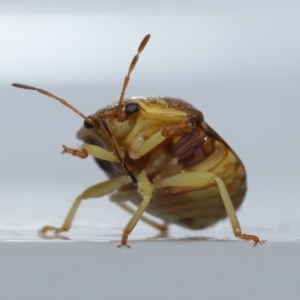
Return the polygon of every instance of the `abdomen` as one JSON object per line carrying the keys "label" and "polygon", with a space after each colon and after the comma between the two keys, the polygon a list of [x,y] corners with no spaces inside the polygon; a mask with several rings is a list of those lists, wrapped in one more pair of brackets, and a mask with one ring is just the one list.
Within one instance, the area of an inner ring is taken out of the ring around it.
{"label": "abdomen", "polygon": [[[147,209],[147,212],[169,223],[174,223],[190,229],[200,229],[209,226],[226,217],[225,207],[216,184],[201,186],[201,182],[199,182],[199,188],[192,187],[170,187],[154,190],[153,197]],[[200,163],[184,170],[186,172],[212,172],[223,180],[226,186],[234,206],[236,210],[241,204],[244,198],[246,191],[246,174],[243,166],[241,162],[234,152],[226,145],[216,140],[215,150],[210,156]],[[141,201],[135,198],[132,202],[138,205]]]}

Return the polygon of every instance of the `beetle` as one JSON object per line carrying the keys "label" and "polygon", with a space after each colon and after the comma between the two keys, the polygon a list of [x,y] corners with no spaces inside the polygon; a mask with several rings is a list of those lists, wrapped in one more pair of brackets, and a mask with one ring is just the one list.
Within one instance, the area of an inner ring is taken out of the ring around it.
{"label": "beetle", "polygon": [[[77,137],[84,142],[78,150],[63,146],[63,152],[82,158],[92,155],[99,166],[108,176],[108,180],[90,187],[77,197],[61,227],[45,226],[40,230],[44,233],[50,231],[57,233],[69,230],[77,210],[82,200],[99,197],[110,194],[110,199],[124,209],[132,213],[132,217],[124,229],[119,247],[128,247],[128,237],[140,218],[161,231],[166,230],[167,224],[172,223],[191,229],[201,229],[211,225],[224,218],[228,215],[235,236],[240,239],[253,241],[255,245],[263,243],[256,235],[242,233],[235,210],[239,208],[245,196],[247,190],[245,169],[241,160],[229,146],[204,120],[202,112],[183,100],[167,97],[134,97],[125,99],[125,91],[130,80],[130,76],[142,52],[150,38],[149,33],[142,41],[125,77],[119,101],[100,110],[87,117],[66,101],[42,89],[22,84],[14,83],[14,87],[35,90],[58,101],[72,110],[84,119],[84,124],[77,133]],[[166,225],[161,225],[143,216],[144,211],[163,220]],[[135,212],[126,202],[131,202],[138,207]]]}

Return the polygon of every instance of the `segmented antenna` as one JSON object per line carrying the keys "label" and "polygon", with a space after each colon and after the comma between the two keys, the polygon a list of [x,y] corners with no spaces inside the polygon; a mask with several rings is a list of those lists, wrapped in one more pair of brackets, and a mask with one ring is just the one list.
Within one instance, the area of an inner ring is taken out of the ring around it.
{"label": "segmented antenna", "polygon": [[151,35],[149,34],[147,35],[146,35],[140,44],[136,55],[134,57],[131,63],[127,74],[124,80],[124,81],[121,93],[120,95],[118,112],[117,113],[119,120],[123,119],[122,118],[121,114],[122,110],[122,105],[124,98],[125,92],[130,79],[130,75],[135,67],[136,64],[139,58],[139,54],[141,54],[150,38]]}
{"label": "segmented antenna", "polygon": [[12,86],[19,88],[21,88],[31,90],[35,90],[42,94],[59,101],[62,104],[69,108],[84,119],[87,122],[95,127],[98,125],[94,122],[94,121],[87,117],[82,113],[74,107],[67,102],[66,100],[62,99],[51,93],[42,89],[22,84],[17,83],[13,83]]}
{"label": "segmented antenna", "polygon": [[[119,121],[120,120],[122,120],[122,105],[124,98],[125,92],[130,79],[130,75],[135,67],[136,64],[139,58],[139,54],[143,51],[146,45],[150,38],[150,34],[149,34],[144,37],[144,38],[140,44],[137,53],[134,57],[131,63],[127,74],[125,78],[120,96],[119,103],[119,107],[117,113]],[[15,87],[20,88],[31,90],[35,90],[42,94],[59,101],[59,102],[72,110],[77,114],[82,117],[85,121],[95,127],[97,127],[97,126],[96,122],[86,116],[74,107],[67,102],[66,100],[62,99],[51,93],[42,89],[22,84],[16,83],[11,84]]]}

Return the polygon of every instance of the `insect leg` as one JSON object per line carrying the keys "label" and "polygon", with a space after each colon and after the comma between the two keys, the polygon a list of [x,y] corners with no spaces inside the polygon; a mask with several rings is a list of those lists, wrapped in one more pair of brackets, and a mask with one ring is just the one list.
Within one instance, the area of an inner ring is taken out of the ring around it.
{"label": "insect leg", "polygon": [[74,149],[67,147],[63,145],[63,149],[62,154],[66,153],[70,154],[74,156],[77,156],[81,158],[85,158],[89,155],[88,154],[94,157],[99,158],[103,160],[117,162],[119,162],[119,160],[114,154],[99,146],[84,143],[80,148],[81,149]]}
{"label": "insect leg", "polygon": [[119,160],[114,154],[103,148],[99,146],[88,144],[84,143],[82,146],[88,153],[89,154],[94,157],[109,161],[119,162]]}
{"label": "insect leg", "polygon": [[[111,195],[110,196],[110,200],[132,215],[134,214],[136,210],[126,203],[125,202],[132,199],[136,196],[136,188],[135,188],[125,191],[119,191]],[[143,215],[139,219],[148,225],[162,232],[167,232],[168,228],[167,223],[161,224]]]}
{"label": "insect leg", "polygon": [[147,177],[146,172],[144,169],[139,175],[137,179],[138,181],[138,191],[141,195],[143,199],[140,205],[128,223],[124,228],[122,237],[121,242],[118,247],[122,247],[124,246],[128,248],[129,248],[129,245],[127,245],[128,236],[132,231],[146,209],[152,197],[152,188],[148,178]]}
{"label": "insect leg", "polygon": [[[183,134],[190,131],[191,129],[191,124],[185,120],[168,126],[163,130],[160,130],[155,133],[151,136],[143,143],[139,149],[130,149],[129,153],[131,158],[137,159],[149,152],[158,145],[160,144],[168,138]],[[134,144],[133,141],[136,136],[132,134],[131,136],[127,137],[127,143],[132,144]]]}
{"label": "insect leg", "polygon": [[61,227],[45,226],[41,229],[41,233],[44,233],[48,231],[54,231],[57,233],[70,230],[71,225],[78,208],[82,200],[93,198],[98,198],[108,194],[119,188],[123,185],[132,181],[128,176],[122,176],[117,178],[106,181],[92,186],[85,190],[82,194],[77,197],[72,206],[62,226]]}
{"label": "insect leg", "polygon": [[226,187],[222,179],[218,177],[212,172],[188,172],[157,180],[154,184],[157,188],[161,188],[169,186],[184,187],[190,186],[197,187],[208,185],[213,183],[217,184],[219,191],[225,207],[226,211],[231,223],[234,234],[237,237],[244,240],[252,240],[255,246],[259,243],[261,244],[265,241],[261,241],[257,236],[253,235],[243,234],[236,213],[229,195]]}
{"label": "insect leg", "polygon": [[[140,218],[141,222],[142,221],[146,224],[162,232],[166,232],[168,228],[167,223],[163,224],[161,224],[153,220],[152,219],[142,215]],[[134,214],[136,210],[126,203],[124,202],[118,202],[120,203],[116,203],[116,204],[127,212],[133,215]]]}

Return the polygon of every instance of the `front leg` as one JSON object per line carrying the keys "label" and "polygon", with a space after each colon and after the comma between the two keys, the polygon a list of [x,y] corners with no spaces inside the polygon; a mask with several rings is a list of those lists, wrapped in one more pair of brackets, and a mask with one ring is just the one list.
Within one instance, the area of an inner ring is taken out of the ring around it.
{"label": "front leg", "polygon": [[[67,231],[70,229],[71,225],[79,206],[82,200],[93,198],[98,198],[111,193],[119,188],[123,185],[127,184],[132,180],[126,175],[97,184],[86,189],[82,194],[77,197],[69,211],[62,226],[61,227],[57,227],[46,225],[39,231],[43,234],[49,231],[53,231],[56,233]],[[85,159],[89,154],[95,157],[105,160],[115,162],[119,162],[119,159],[112,153],[98,146],[88,144],[84,144],[78,149],[74,149],[67,147],[63,145],[63,149],[62,154],[66,153]]]}
{"label": "front leg", "polygon": [[56,233],[67,231],[70,229],[71,225],[79,206],[82,200],[94,198],[98,198],[111,193],[116,190],[122,186],[127,184],[131,181],[130,177],[126,176],[122,176],[117,178],[108,180],[104,182],[94,185],[86,189],[82,194],[77,197],[72,206],[62,226],[61,227],[45,226],[39,231],[43,234],[49,231],[53,231]]}
{"label": "front leg", "polygon": [[84,143],[79,149],[75,149],[67,147],[63,145],[63,149],[62,154],[67,153],[71,155],[76,156],[80,158],[85,158],[89,155],[93,156],[93,157],[108,161],[116,162],[120,162],[120,161],[114,154],[103,148],[99,146]]}
{"label": "front leg", "polygon": [[149,203],[152,198],[152,188],[148,178],[144,169],[138,176],[137,178],[138,182],[138,193],[140,193],[143,199],[140,205],[128,223],[125,227],[123,231],[122,239],[121,240],[121,244],[118,245],[118,247],[123,247],[124,245],[127,249],[131,247],[127,244],[128,237],[147,208]]}

